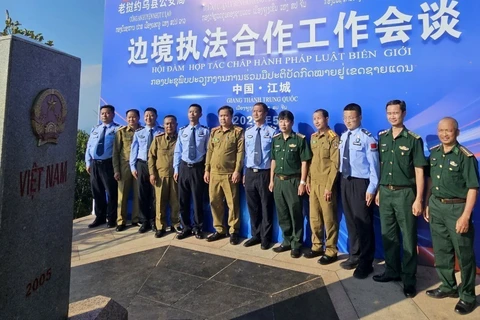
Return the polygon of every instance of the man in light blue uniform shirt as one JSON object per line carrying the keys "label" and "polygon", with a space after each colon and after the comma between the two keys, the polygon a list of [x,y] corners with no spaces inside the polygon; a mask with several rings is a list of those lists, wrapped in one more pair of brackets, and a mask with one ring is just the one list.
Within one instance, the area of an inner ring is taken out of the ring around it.
{"label": "man in light blue uniform shirt", "polygon": [[[105,105],[100,108],[101,124],[93,128],[90,134],[85,154],[86,171],[90,174],[90,179],[92,192],[95,203],[94,209],[96,218],[88,227],[92,228],[106,223],[108,218],[107,228],[111,228],[116,226],[117,212],[117,199],[118,197],[117,182],[114,178],[113,161],[112,163],[113,146],[116,132],[119,128],[119,125],[113,121],[115,114],[115,108],[110,105]],[[108,196],[108,202],[106,196],[106,192]]]}
{"label": "man in light blue uniform shirt", "polygon": [[271,152],[272,140],[277,131],[274,127],[267,125],[265,121],[268,113],[268,106],[264,103],[260,102],[255,104],[252,111],[252,117],[256,124],[245,131],[245,173],[243,179],[245,190],[247,204],[250,216],[251,232],[252,237],[243,244],[246,248],[257,244],[261,244],[261,249],[268,250],[271,241],[272,233],[273,196],[269,189],[271,157],[270,156]]}
{"label": "man in light blue uniform shirt", "polygon": [[145,127],[141,127],[135,132],[132,143],[130,157],[130,166],[132,174],[137,181],[139,193],[139,204],[142,221],[143,222],[138,232],[143,233],[149,230],[155,230],[154,195],[154,188],[150,183],[147,159],[149,149],[156,134],[163,132],[163,128],[156,125],[157,115],[157,109],[149,107],[145,111],[144,115]]}
{"label": "man in light blue uniform shirt", "polygon": [[375,248],[375,242],[373,226],[373,202],[379,181],[379,159],[377,142],[371,133],[361,127],[362,112],[359,104],[351,103],[344,108],[344,122],[348,130],[342,134],[339,146],[340,156],[341,190],[342,203],[348,231],[349,241],[349,258],[339,265],[345,269],[355,269],[353,276],[359,279],[365,279],[373,270],[373,263]]}
{"label": "man in light blue uniform shirt", "polygon": [[[174,153],[174,179],[178,183],[179,205],[183,226],[182,232],[177,235],[177,239],[183,239],[189,236],[193,233],[198,240],[203,238],[202,230],[203,224],[203,193],[206,189],[206,185],[204,181],[205,163],[205,158],[210,131],[207,127],[199,124],[199,120],[202,115],[202,107],[197,104],[191,104],[188,110],[189,125],[183,127],[179,129],[178,137]],[[192,225],[190,205],[193,198],[194,220]]]}

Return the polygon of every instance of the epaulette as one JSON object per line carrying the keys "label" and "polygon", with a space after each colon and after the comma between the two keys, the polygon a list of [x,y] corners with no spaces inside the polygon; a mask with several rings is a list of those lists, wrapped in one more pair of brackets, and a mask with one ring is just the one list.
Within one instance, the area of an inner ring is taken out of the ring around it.
{"label": "epaulette", "polygon": [[331,129],[329,129],[328,132],[329,136],[332,138],[338,137],[338,135]]}
{"label": "epaulette", "polygon": [[135,131],[137,132],[142,130],[145,128],[143,126],[139,126],[139,128]]}
{"label": "epaulette", "polygon": [[159,128],[162,130],[164,130],[164,127],[159,125],[156,127]]}
{"label": "epaulette", "polygon": [[216,126],[218,127],[215,127],[211,129],[211,133],[213,133],[213,132],[218,130],[221,129],[221,126]]}
{"label": "epaulette", "polygon": [[463,146],[460,146],[459,148],[462,152],[463,153],[468,157],[473,157],[474,155],[473,153],[468,150],[468,149]]}
{"label": "epaulette", "polygon": [[385,129],[387,130],[384,130],[378,133],[378,135],[382,135],[387,133],[389,130],[390,129]]}
{"label": "epaulette", "polygon": [[127,128],[129,126],[120,126],[117,131],[123,130]]}
{"label": "epaulette", "polygon": [[370,136],[371,138],[372,135],[369,131],[363,128],[362,127],[361,131],[368,136]]}
{"label": "epaulette", "polygon": [[116,126],[120,126],[120,124],[113,122],[113,125]]}
{"label": "epaulette", "polygon": [[272,137],[274,138],[280,135],[282,133],[280,132],[276,134]]}
{"label": "epaulette", "polygon": [[253,125],[248,127],[244,130],[246,131],[251,129],[256,125]]}
{"label": "epaulette", "polygon": [[182,130],[188,127],[188,125],[186,125],[184,126],[179,128],[179,130]]}
{"label": "epaulette", "polygon": [[243,130],[244,129],[238,126],[234,126],[234,130],[238,132],[242,132]]}
{"label": "epaulette", "polygon": [[408,129],[408,133],[416,139],[420,139],[421,137],[421,136],[409,130]]}
{"label": "epaulette", "polygon": [[155,137],[159,137],[165,134],[164,132],[159,132],[161,133],[157,133],[155,136]]}
{"label": "epaulette", "polygon": [[275,130],[277,130],[277,127],[273,126],[274,125],[269,125],[269,127]]}
{"label": "epaulette", "polygon": [[207,129],[208,129],[208,127],[204,125],[200,125],[200,127]]}
{"label": "epaulette", "polygon": [[437,145],[430,147],[429,150],[431,151],[441,146],[441,144],[437,144]]}
{"label": "epaulette", "polygon": [[305,138],[305,135],[304,135],[300,133],[297,133],[295,134],[301,138]]}
{"label": "epaulette", "polygon": [[312,133],[311,137],[317,136],[318,135],[318,131],[314,131],[316,132]]}

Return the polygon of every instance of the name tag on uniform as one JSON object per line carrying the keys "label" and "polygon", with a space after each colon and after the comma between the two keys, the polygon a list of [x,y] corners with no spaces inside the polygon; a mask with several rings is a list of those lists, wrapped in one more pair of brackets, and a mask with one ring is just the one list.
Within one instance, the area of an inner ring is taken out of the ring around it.
{"label": "name tag on uniform", "polygon": [[355,141],[354,140],[353,145],[360,146],[361,145],[361,141],[359,137],[357,137]]}

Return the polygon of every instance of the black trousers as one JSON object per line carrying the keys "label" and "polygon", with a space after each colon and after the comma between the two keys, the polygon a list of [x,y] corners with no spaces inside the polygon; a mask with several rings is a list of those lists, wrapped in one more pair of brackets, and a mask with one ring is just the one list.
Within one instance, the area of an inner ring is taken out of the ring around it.
{"label": "black trousers", "polygon": [[375,249],[375,241],[373,225],[373,205],[367,206],[365,199],[366,192],[369,184],[369,179],[349,178],[341,178],[341,192],[343,211],[344,211],[348,232],[350,250],[350,259],[359,263],[359,268],[370,268],[373,262]]}
{"label": "black trousers", "polygon": [[[204,176],[205,163],[203,161],[189,166],[186,162],[182,161],[179,167],[178,188],[180,217],[181,215],[183,226],[186,230],[202,231],[203,223],[203,204],[204,192],[207,188],[203,178]],[[191,217],[191,202],[193,198],[194,219],[192,224]]]}
{"label": "black trousers", "polygon": [[138,188],[139,192],[139,202],[140,214],[142,223],[153,223],[155,218],[154,213],[154,187],[151,185],[149,177],[148,165],[146,161],[141,160],[137,160],[136,167],[138,176],[137,183]]}
{"label": "black trousers", "polygon": [[263,170],[256,172],[251,169],[246,169],[245,178],[245,190],[247,205],[249,211],[252,237],[260,239],[263,241],[271,242],[272,232],[273,202],[273,194],[268,190],[270,179],[270,170]]}
{"label": "black trousers", "polygon": [[[114,178],[114,173],[112,159],[108,159],[106,160],[92,160],[91,164],[90,179],[92,193],[95,201],[94,211],[97,219],[104,221],[108,218],[109,223],[116,223],[117,215],[117,210],[118,188],[117,182]],[[108,200],[106,199],[108,194]]]}

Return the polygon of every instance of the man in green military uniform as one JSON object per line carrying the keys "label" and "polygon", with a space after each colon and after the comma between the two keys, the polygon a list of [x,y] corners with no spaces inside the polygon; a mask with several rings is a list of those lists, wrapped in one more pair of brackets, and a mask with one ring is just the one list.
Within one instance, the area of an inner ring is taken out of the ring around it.
{"label": "man in green military uniform", "polygon": [[[403,291],[405,296],[413,298],[416,294],[417,246],[417,217],[423,213],[424,168],[427,164],[424,154],[423,143],[420,136],[408,130],[404,125],[404,119],[406,115],[406,105],[404,101],[398,100],[392,100],[387,103],[386,108],[387,118],[392,127],[379,134],[380,182],[380,187],[375,200],[380,210],[380,218],[385,257],[385,270],[383,274],[373,276],[373,280],[377,282],[386,282],[403,280],[404,287]],[[403,239],[403,260],[401,264],[400,249],[400,231]]]}
{"label": "man in green military uniform", "polygon": [[[435,258],[435,267],[442,283],[438,288],[426,291],[427,295],[433,298],[458,297],[460,294],[460,299],[453,310],[462,315],[467,314],[473,311],[476,305],[475,288],[476,266],[473,247],[474,239],[474,231],[472,221],[472,213],[478,193],[479,183],[479,173],[477,160],[471,152],[457,142],[457,138],[459,134],[458,123],[455,119],[448,117],[441,120],[438,125],[437,132],[441,144],[430,149],[429,166],[430,170],[427,188],[427,205],[424,215],[425,220],[430,222],[430,227]],[[456,281],[454,267],[455,255],[459,262],[462,286],[458,287]]]}
{"label": "man in green military uniform", "polygon": [[273,193],[278,216],[278,220],[283,233],[283,241],[281,245],[272,250],[278,253],[291,250],[291,258],[299,258],[301,255],[300,249],[303,236],[303,212],[302,197],[306,190],[306,181],[308,170],[307,162],[312,158],[312,154],[307,143],[304,135],[292,131],[294,120],[294,116],[288,109],[280,112],[278,117],[280,133],[274,136],[271,154],[271,173],[269,189]]}
{"label": "man in green military uniform", "polygon": [[132,176],[129,164],[130,151],[134,133],[139,127],[139,120],[140,114],[137,109],[131,109],[126,112],[126,116],[128,125],[120,128],[116,133],[113,148],[113,154],[112,159],[114,171],[114,177],[118,182],[118,189],[117,224],[116,231],[121,232],[126,228],[128,198],[131,190],[133,189],[133,208],[131,216],[132,220],[132,225],[138,225],[139,204],[138,199],[138,193],[137,180]]}
{"label": "man in green military uniform", "polygon": [[173,177],[174,173],[173,162],[175,146],[177,139],[177,118],[173,115],[168,115],[164,117],[164,132],[157,134],[150,147],[148,158],[148,166],[150,177],[150,182],[155,188],[156,203],[155,214],[155,226],[156,228],[155,237],[160,238],[166,234],[167,220],[167,205],[170,204],[170,214],[172,226],[172,230],[176,231],[177,233],[181,233],[179,211],[178,186]]}
{"label": "man in green military uniform", "polygon": [[[307,258],[312,258],[318,256],[322,257],[317,261],[324,266],[337,260],[337,256],[338,250],[337,245],[338,239],[337,202],[335,182],[338,174],[339,164],[339,138],[337,134],[329,128],[328,123],[329,115],[327,111],[323,109],[319,109],[314,112],[313,117],[314,125],[318,131],[312,134],[310,143],[313,156],[308,176],[306,189],[310,197],[310,208],[309,213],[312,236],[312,248],[303,255]],[[325,251],[323,247],[324,240],[324,226],[325,228]]]}
{"label": "man in green military uniform", "polygon": [[223,106],[218,110],[218,114],[220,125],[211,131],[206,157],[205,167],[204,180],[209,186],[209,195],[214,227],[216,232],[210,235],[206,240],[210,242],[218,240],[226,236],[226,231],[223,225],[224,211],[224,198],[228,208],[228,222],[230,238],[230,243],[236,246],[239,242],[240,220],[239,189],[239,183],[241,180],[241,173],[243,169],[244,147],[244,137],[242,128],[233,125],[232,121],[233,115],[233,109],[229,106]]}

